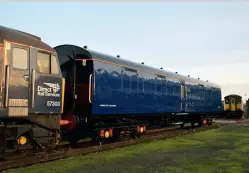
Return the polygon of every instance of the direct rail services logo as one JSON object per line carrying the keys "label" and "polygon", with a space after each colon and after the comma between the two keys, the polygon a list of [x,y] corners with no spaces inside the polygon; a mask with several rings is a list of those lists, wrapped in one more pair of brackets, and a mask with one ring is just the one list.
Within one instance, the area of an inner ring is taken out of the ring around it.
{"label": "direct rail services logo", "polygon": [[56,93],[60,90],[60,86],[57,82],[56,84],[52,83],[45,83],[43,84],[47,86],[46,87],[40,86],[37,87],[37,95],[40,96],[49,96],[56,97],[60,97],[60,94]]}

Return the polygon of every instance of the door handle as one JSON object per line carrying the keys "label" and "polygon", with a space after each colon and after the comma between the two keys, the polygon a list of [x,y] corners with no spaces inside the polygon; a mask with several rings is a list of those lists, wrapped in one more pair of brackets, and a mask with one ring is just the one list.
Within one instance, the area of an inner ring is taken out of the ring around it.
{"label": "door handle", "polygon": [[92,84],[91,81],[92,83],[92,74],[90,74],[89,79],[89,103],[92,103],[91,96],[92,98],[92,86],[91,88]]}
{"label": "door handle", "polygon": [[24,78],[27,82],[29,80],[29,76],[28,75],[24,75]]}

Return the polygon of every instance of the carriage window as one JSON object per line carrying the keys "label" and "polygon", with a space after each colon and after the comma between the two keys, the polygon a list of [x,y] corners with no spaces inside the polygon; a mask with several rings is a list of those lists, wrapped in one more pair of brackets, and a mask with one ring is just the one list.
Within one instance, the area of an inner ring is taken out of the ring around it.
{"label": "carriage window", "polygon": [[50,73],[50,55],[45,53],[38,52],[37,57],[37,71],[43,73]]}
{"label": "carriage window", "polygon": [[145,91],[144,90],[144,79],[143,78],[139,78],[138,81],[138,90],[141,92]]}
{"label": "carriage window", "polygon": [[13,66],[14,68],[23,69],[27,69],[28,67],[28,51],[25,49],[18,48],[14,48],[13,51]]}
{"label": "carriage window", "polygon": [[137,91],[137,77],[138,76],[135,75],[131,76],[131,90],[134,91],[132,92]]}
{"label": "carriage window", "polygon": [[57,57],[53,55],[51,57],[51,73],[54,74],[59,74],[59,69],[57,61]]}
{"label": "carriage window", "polygon": [[155,86],[156,92],[159,92],[160,94],[161,90],[161,79],[160,78],[156,78],[155,81]]}
{"label": "carriage window", "polygon": [[130,78],[127,74],[123,74],[123,88],[126,89],[130,89]]}

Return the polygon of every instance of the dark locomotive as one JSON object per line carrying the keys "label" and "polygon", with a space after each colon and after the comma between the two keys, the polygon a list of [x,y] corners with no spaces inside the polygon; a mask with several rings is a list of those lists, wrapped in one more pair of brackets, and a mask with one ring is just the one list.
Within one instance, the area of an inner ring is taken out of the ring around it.
{"label": "dark locomotive", "polygon": [[77,143],[82,136],[90,136],[95,141],[100,143],[110,140],[117,140],[122,135],[129,135],[137,137],[146,132],[147,126],[157,122],[165,125],[181,121],[181,127],[188,123],[201,125],[205,123],[211,124],[213,119],[222,111],[221,104],[221,90],[218,85],[205,81],[155,68],[142,64],[133,62],[117,57],[107,55],[84,48],[72,45],[61,45],[53,48],[41,41],[40,37],[6,27],[0,26],[0,77],[1,83],[0,88],[1,92],[0,103],[0,148],[3,153],[32,146],[42,148],[50,146],[53,148],[60,139],[61,134],[72,143]]}
{"label": "dark locomotive", "polygon": [[0,83],[1,81],[0,89],[1,93],[0,98],[0,151],[2,155],[9,151],[16,150],[30,146],[39,147],[39,148],[49,146],[54,147],[58,141],[60,132],[60,120],[62,111],[63,93],[63,79],[60,70],[55,50],[46,44],[42,42],[40,38],[36,36],[6,27],[0,26]]}

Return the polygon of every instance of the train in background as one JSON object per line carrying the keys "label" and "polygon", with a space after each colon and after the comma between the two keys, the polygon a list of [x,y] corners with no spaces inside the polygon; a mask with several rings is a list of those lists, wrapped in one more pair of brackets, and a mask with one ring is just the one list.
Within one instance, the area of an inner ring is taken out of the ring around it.
{"label": "train in background", "polygon": [[60,45],[53,48],[43,42],[39,37],[17,30],[0,26],[0,112],[0,150],[3,152],[22,149],[29,146],[41,148],[48,147],[54,148],[62,136],[67,136],[70,143],[77,143],[82,135],[91,137],[95,141],[102,143],[109,140],[117,140],[122,135],[128,134],[134,137],[138,137],[146,132],[146,127],[156,121],[166,124],[182,121],[181,128],[187,123],[196,124],[201,126],[205,123],[211,124],[213,119],[222,111],[221,102],[221,90],[219,86],[210,82],[151,67],[142,63],[137,63],[123,59],[118,56],[112,56],[90,50],[86,47],[81,47],[74,45]]}
{"label": "train in background", "polygon": [[242,98],[240,95],[232,94],[230,95],[228,95],[224,97],[224,117],[230,119],[241,119],[243,115],[243,111]]}

